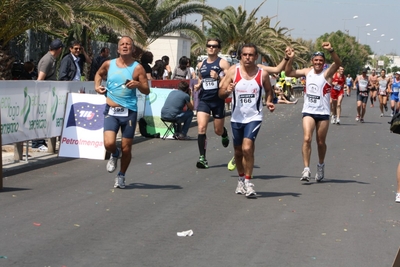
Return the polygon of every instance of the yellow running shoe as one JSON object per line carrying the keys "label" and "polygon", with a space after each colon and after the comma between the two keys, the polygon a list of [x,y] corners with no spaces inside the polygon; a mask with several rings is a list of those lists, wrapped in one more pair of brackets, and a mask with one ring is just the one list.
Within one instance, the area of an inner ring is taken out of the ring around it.
{"label": "yellow running shoe", "polygon": [[234,171],[236,168],[235,158],[233,155],[233,157],[228,163],[227,167],[229,171]]}

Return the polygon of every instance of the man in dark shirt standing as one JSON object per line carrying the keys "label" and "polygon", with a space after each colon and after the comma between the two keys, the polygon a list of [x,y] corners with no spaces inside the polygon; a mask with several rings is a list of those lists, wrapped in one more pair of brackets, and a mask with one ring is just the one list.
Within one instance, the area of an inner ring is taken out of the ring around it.
{"label": "man in dark shirt standing", "polygon": [[94,81],[94,78],[97,71],[100,67],[109,57],[110,52],[109,48],[105,47],[104,47],[100,50],[100,54],[93,60],[91,65],[89,77],[89,81]]}
{"label": "man in dark shirt standing", "polygon": [[84,62],[91,64],[92,60],[90,58],[86,53],[81,45],[79,41],[73,40],[69,48],[70,53],[65,56],[64,57],[61,62],[59,72],[59,77],[58,77],[60,81],[80,81],[83,72]]}

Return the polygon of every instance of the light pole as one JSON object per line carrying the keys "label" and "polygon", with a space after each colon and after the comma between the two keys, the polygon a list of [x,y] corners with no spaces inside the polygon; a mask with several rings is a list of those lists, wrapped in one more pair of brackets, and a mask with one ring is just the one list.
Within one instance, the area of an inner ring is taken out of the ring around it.
{"label": "light pole", "polygon": [[360,28],[362,28],[370,26],[370,24],[368,23],[364,26],[357,26],[358,30],[357,31],[357,41],[360,42],[359,36],[359,32]]}
{"label": "light pole", "polygon": [[[351,20],[356,19],[359,17],[356,15],[351,18],[347,19],[342,19],[344,22],[344,30],[346,33],[346,28],[345,24],[347,20]],[[348,30],[347,33],[349,34]]]}

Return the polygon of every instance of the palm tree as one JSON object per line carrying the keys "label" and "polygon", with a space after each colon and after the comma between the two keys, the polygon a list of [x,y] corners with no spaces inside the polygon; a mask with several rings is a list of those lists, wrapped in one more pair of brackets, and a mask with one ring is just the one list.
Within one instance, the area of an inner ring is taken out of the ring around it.
{"label": "palm tree", "polygon": [[286,46],[301,46],[297,43],[293,42],[287,35],[290,30],[286,28],[278,28],[278,23],[273,27],[270,26],[271,18],[267,17],[261,17],[259,20],[256,16],[257,13],[266,0],[264,0],[261,4],[247,15],[247,13],[240,5],[237,9],[231,6],[219,11],[217,16],[206,16],[205,20],[211,25],[211,29],[207,32],[209,36],[217,37],[223,41],[222,53],[228,53],[235,52],[245,43],[253,43],[259,48],[259,52],[267,61],[270,65],[275,65],[282,60]]}
{"label": "palm tree", "polygon": [[0,80],[11,79],[11,67],[14,60],[10,53],[9,46],[9,42],[29,29],[40,30],[45,30],[51,24],[50,21],[62,21],[65,25],[69,25],[73,19],[73,13],[71,8],[68,4],[61,0],[0,0]]}
{"label": "palm tree", "polygon": [[136,0],[136,2],[144,11],[148,17],[148,21],[143,22],[137,19],[138,14],[134,14],[133,18],[139,23],[146,34],[147,39],[142,41],[141,43],[144,47],[149,45],[157,39],[168,34],[177,32],[184,33],[198,42],[204,43],[205,37],[201,29],[193,23],[185,21],[186,16],[194,14],[207,15],[212,15],[215,9],[209,6],[202,4],[200,0],[166,0],[162,1],[156,0]]}

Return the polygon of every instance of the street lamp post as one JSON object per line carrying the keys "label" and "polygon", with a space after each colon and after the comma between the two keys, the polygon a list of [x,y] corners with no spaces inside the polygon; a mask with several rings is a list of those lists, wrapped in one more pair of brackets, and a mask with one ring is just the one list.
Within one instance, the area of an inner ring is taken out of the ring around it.
{"label": "street lamp post", "polygon": [[[356,19],[359,17],[356,15],[351,18],[347,19],[342,19],[344,22],[344,30],[346,33],[346,26],[345,25],[347,20],[351,20]],[[348,30],[347,33],[349,34]]]}
{"label": "street lamp post", "polygon": [[357,41],[360,42],[359,36],[359,32],[360,28],[362,28],[370,26],[370,24],[368,23],[364,26],[357,26],[358,30],[357,31]]}

